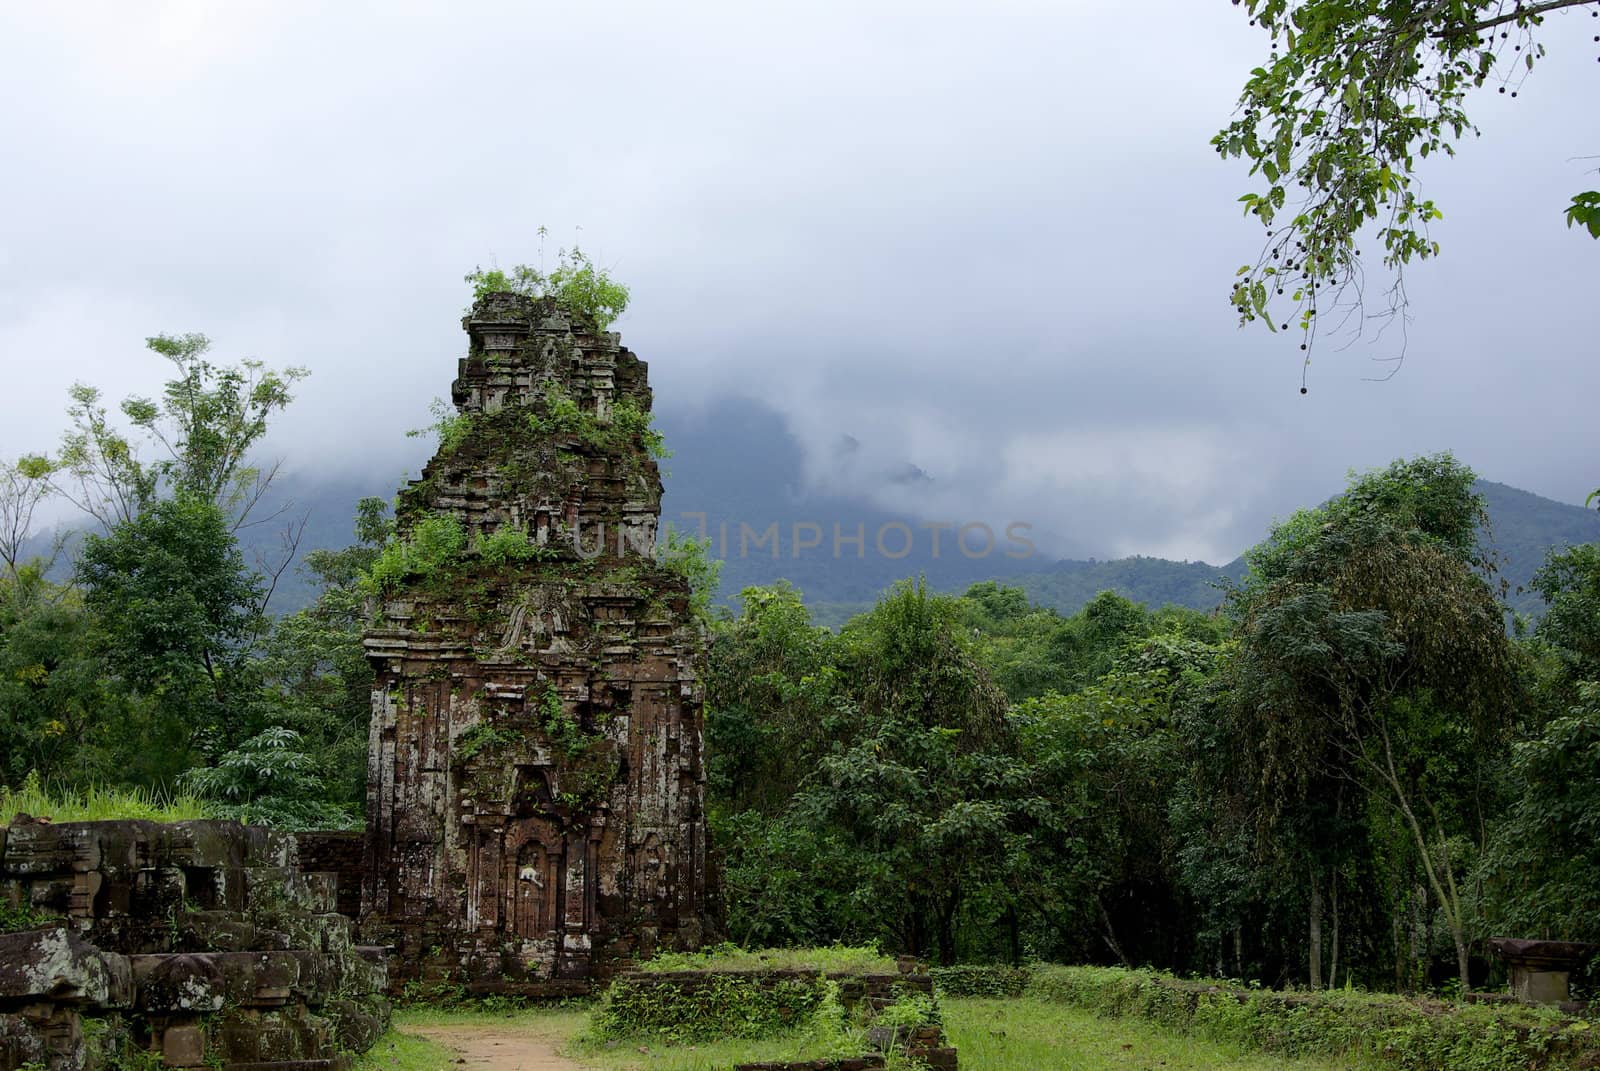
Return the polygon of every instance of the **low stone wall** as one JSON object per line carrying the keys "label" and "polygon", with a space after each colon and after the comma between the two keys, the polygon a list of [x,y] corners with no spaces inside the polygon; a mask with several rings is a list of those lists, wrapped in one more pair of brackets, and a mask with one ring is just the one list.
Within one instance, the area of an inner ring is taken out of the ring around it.
{"label": "low stone wall", "polygon": [[[907,994],[918,993],[934,998],[933,977],[920,970],[891,974],[861,974],[798,969],[777,969],[758,971],[687,971],[667,972],[631,971],[623,974],[613,983],[631,990],[630,1000],[642,1008],[683,1008],[693,1004],[697,992],[715,993],[730,981],[771,993],[781,1002],[783,994],[797,994],[804,985],[827,981],[837,984],[840,1002],[849,1011],[858,1011],[867,1022]],[[957,1050],[945,1044],[942,1028],[934,1022],[896,1031],[873,1028],[868,1036],[880,1052],[897,1048],[934,1071],[958,1071]],[[853,1071],[885,1066],[881,1056],[869,1053],[856,1058],[785,1063],[760,1062],[736,1065],[735,1071]]]}
{"label": "low stone wall", "polygon": [[873,1055],[841,1059],[792,1062],[764,1062],[736,1064],[733,1071],[872,1071],[883,1068],[887,1065],[883,1056]]}
{"label": "low stone wall", "polygon": [[170,1067],[232,1068],[241,1071],[338,1071],[387,1029],[385,950],[354,947],[351,920],[336,911],[339,884],[333,874],[303,872],[293,836],[231,822],[203,821],[163,824],[140,821],[45,823],[22,819],[0,833],[0,903],[37,926],[0,936],[0,1071],[36,1065],[56,1071],[126,1066],[131,1049],[154,1054]]}

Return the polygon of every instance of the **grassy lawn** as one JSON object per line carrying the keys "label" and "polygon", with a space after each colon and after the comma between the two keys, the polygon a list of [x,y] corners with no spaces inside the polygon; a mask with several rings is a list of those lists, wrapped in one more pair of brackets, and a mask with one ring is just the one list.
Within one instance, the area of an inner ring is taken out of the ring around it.
{"label": "grassy lawn", "polygon": [[947,998],[941,1001],[947,1034],[958,1049],[961,1068],[976,1071],[1220,1071],[1342,1071],[1350,1065],[1340,1062],[1285,1059],[1279,1056],[1248,1055],[1202,1040],[1178,1037],[1134,1020],[1105,1019],[1063,1005],[1027,998],[1005,999]]}
{"label": "grassy lawn", "polygon": [[665,953],[641,964],[639,969],[649,972],[694,971],[749,971],[799,969],[861,973],[896,973],[896,960],[869,948],[839,945],[797,949],[743,950],[730,945],[722,945],[694,953]]}
{"label": "grassy lawn", "polygon": [[397,1020],[397,1027],[379,1039],[371,1050],[357,1058],[351,1071],[445,1071],[454,1067],[456,1056],[454,1051],[431,1040],[407,1033]]}
{"label": "grassy lawn", "polygon": [[[959,1049],[962,1068],[971,1071],[1346,1071],[1346,1063],[1245,1055],[1209,1042],[1172,1036],[1137,1021],[1104,1019],[1063,1005],[1026,998],[1010,999],[951,998],[942,1001],[947,1032]],[[581,1038],[590,1013],[583,1007],[553,1007],[504,1012],[412,1008],[396,1013],[395,1028],[359,1061],[354,1071],[452,1071],[455,1053],[442,1045],[407,1032],[424,1026],[544,1038],[587,1071],[720,1071],[739,1061],[803,1059],[818,1055],[815,1043],[799,1038],[675,1045],[640,1042],[587,1043]]]}

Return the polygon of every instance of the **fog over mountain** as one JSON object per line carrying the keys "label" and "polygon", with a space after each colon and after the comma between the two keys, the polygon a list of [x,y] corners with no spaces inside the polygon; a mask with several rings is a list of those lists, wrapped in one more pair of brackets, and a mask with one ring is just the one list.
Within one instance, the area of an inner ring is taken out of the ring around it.
{"label": "fog over mountain", "polygon": [[683,449],[673,477],[711,487],[722,460],[687,437],[748,453],[747,401],[779,416],[792,439],[765,443],[764,491],[846,499],[885,516],[1028,525],[1045,556],[1230,561],[1289,510],[1337,490],[1346,471],[1447,447],[1499,481],[1571,503],[1600,483],[1592,318],[1595,243],[1562,226],[1561,208],[1586,179],[1594,64],[1582,19],[1551,15],[1551,54],[1513,100],[1489,94],[1472,105],[1484,135],[1423,175],[1447,215],[1434,231],[1445,254],[1410,273],[1413,320],[1372,345],[1320,347],[1302,395],[1300,354],[1292,337],[1238,329],[1226,299],[1229,280],[1261,240],[1234,202],[1249,180],[1207,145],[1267,44],[1232,6],[1156,0],[1133,22],[1117,4],[611,5],[356,8],[267,4],[17,5],[0,14],[0,136],[7,148],[0,222],[0,457],[48,447],[60,437],[67,386],[82,379],[114,397],[157,390],[167,368],[141,342],[155,332],[205,331],[223,360],[246,356],[313,370],[267,444],[292,473],[382,489],[428,452],[402,435],[447,388],[461,347],[462,274],[476,264],[536,262],[575,240],[634,289],[619,330],[650,367],[664,424]]}
{"label": "fog over mountain", "polygon": [[[885,588],[902,579],[922,577],[937,590],[961,591],[974,582],[991,579],[1023,587],[1035,602],[1071,614],[1103,589],[1155,606],[1171,603],[1209,610],[1220,602],[1223,581],[1243,575],[1242,560],[1216,564],[1145,556],[1100,558],[1059,553],[1059,534],[1037,527],[1005,517],[937,513],[938,494],[929,494],[926,508],[910,498],[904,510],[890,510],[863,496],[807,485],[807,455],[780,412],[752,399],[727,399],[691,415],[667,409],[657,419],[675,455],[667,461],[662,521],[683,533],[710,538],[712,555],[722,560],[721,597],[731,602],[745,586],[788,580],[804,593],[819,622],[835,625],[870,605]],[[1600,539],[1600,513],[1486,480],[1479,482],[1492,519],[1488,538],[1498,553],[1511,605],[1534,615],[1543,607],[1536,595],[1523,590],[1549,548]],[[391,496],[400,474],[352,479],[291,471],[278,483],[275,504],[285,507],[283,519],[307,519],[301,550],[343,546],[352,540],[354,503],[363,495]],[[273,606],[279,613],[297,609],[315,595],[308,576],[294,569],[284,575]],[[275,561],[281,523],[258,526],[245,534],[252,556]],[[909,459],[883,479],[924,488],[937,482]],[[1337,482],[1301,505],[1313,506],[1341,489]],[[849,460],[860,450],[852,440],[839,443],[839,454]]]}

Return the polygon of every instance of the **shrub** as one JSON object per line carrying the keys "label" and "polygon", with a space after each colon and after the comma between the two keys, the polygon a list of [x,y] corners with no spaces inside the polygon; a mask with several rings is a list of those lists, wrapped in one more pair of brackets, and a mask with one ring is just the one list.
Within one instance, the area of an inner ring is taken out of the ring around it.
{"label": "shrub", "polygon": [[672,457],[671,451],[666,448],[664,437],[653,425],[653,415],[639,408],[632,399],[624,398],[615,405],[613,412],[613,422],[618,431],[629,439],[637,439],[652,458],[662,460]]}
{"label": "shrub", "polygon": [[465,730],[452,744],[452,758],[458,762],[467,762],[481,754],[498,750],[514,742],[517,737],[512,731],[500,729],[488,722],[480,722]]}
{"label": "shrub", "polygon": [[499,564],[545,559],[551,555],[552,548],[539,546],[530,540],[525,530],[512,525],[504,525],[481,539],[479,545],[479,554],[484,563]]}
{"label": "shrub", "polygon": [[458,413],[453,406],[436,397],[430,405],[430,415],[434,418],[432,423],[423,428],[408,430],[407,437],[422,437],[431,433],[436,437],[440,453],[447,455],[456,451],[466,439],[475,424],[472,414]]}
{"label": "shrub", "polygon": [[613,984],[593,1016],[591,1030],[597,1037],[612,1039],[654,1037],[680,1042],[705,1041],[722,1038],[761,1038],[805,1028],[819,1012],[837,1007],[837,986],[820,977],[767,979],[760,976],[710,973],[690,984],[668,979],[657,980],[621,979]]}
{"label": "shrub", "polygon": [[804,970],[861,974],[881,974],[896,973],[896,961],[872,946],[835,945],[810,948],[780,948],[749,950],[725,943],[694,952],[662,953],[641,965],[640,970],[648,972]]}
{"label": "shrub", "polygon": [[1026,994],[1078,1007],[1104,1016],[1140,1018],[1182,1033],[1273,1054],[1351,1058],[1360,1066],[1407,1071],[1519,1071],[1531,1067],[1554,1069],[1593,1066],[1600,1058],[1600,1042],[1589,1022],[1568,1020],[1547,1009],[1497,1005],[1454,1005],[1348,991],[1315,993],[1243,990],[1213,983],[1186,981],[1149,971],[1079,967],[1040,967],[1030,971]]}
{"label": "shrub", "polygon": [[690,609],[698,620],[709,625],[712,615],[712,602],[719,588],[722,562],[710,556],[711,539],[707,538],[703,542],[688,536],[682,536],[669,529],[664,540],[656,548],[656,560],[668,570],[681,578],[690,586]]}
{"label": "shrub", "polygon": [[930,972],[938,991],[943,995],[959,997],[1017,997],[1022,995],[1030,979],[1030,972],[1027,968],[1002,965],[987,965],[972,964],[933,968]]}
{"label": "shrub", "polygon": [[449,514],[434,513],[416,522],[405,537],[391,536],[377,556],[364,578],[363,585],[366,590],[381,593],[391,590],[410,577],[429,578],[452,567],[458,562],[467,542],[466,534],[457,518]]}
{"label": "shrub", "polygon": [[612,278],[606,269],[596,267],[587,255],[575,246],[559,252],[558,266],[547,274],[528,265],[518,265],[508,272],[496,268],[488,270],[476,268],[465,276],[465,281],[472,285],[474,301],[479,300],[491,293],[510,292],[533,298],[552,297],[561,308],[592,323],[597,330],[604,331],[625,311],[630,297],[629,289]]}

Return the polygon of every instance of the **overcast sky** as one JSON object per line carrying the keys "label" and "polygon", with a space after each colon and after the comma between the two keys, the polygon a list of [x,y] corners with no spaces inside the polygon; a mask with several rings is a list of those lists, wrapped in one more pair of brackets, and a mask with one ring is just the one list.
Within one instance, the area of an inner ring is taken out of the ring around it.
{"label": "overcast sky", "polygon": [[[1594,360],[1600,245],[1562,223],[1570,193],[1600,184],[1579,156],[1600,153],[1595,29],[1587,11],[1554,15],[1544,36],[1552,55],[1519,92],[1471,102],[1484,135],[1426,177],[1445,214],[1442,259],[1413,270],[1408,361],[1394,380],[1367,382],[1396,344],[1319,352],[1303,397],[1295,342],[1235,325],[1226,289],[1261,240],[1234,201],[1250,182],[1207,146],[1267,43],[1228,0],[918,3],[151,3],[123,1],[0,7],[0,458],[54,444],[73,379],[121,393],[156,390],[167,368],[141,345],[149,333],[205,331],[223,359],[249,355],[313,370],[272,439],[293,470],[387,474],[417,464],[419,444],[404,437],[453,377],[469,268],[538,260],[537,227],[550,227],[552,248],[575,237],[634,290],[619,331],[650,367],[660,409],[687,410],[723,392],[760,398],[783,412],[805,448],[813,484],[916,516],[1025,519],[1056,550],[1225,561],[1259,538],[1268,520],[1337,490],[1347,469],[1448,447],[1486,476],[1571,502],[1600,484],[1600,362]],[[909,462],[932,479],[894,482]],[[843,435],[862,444],[840,461]]]}

